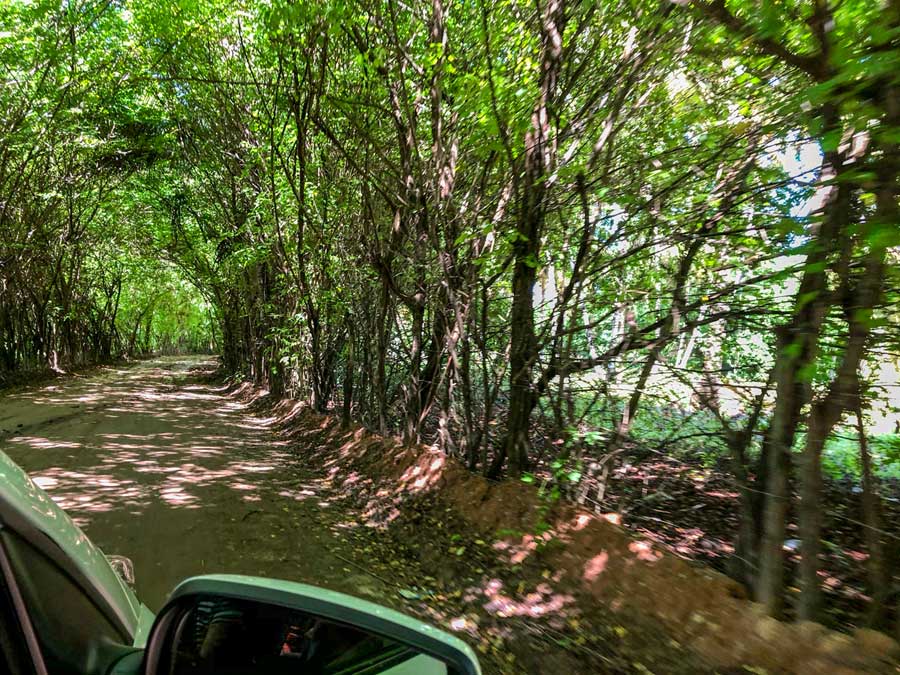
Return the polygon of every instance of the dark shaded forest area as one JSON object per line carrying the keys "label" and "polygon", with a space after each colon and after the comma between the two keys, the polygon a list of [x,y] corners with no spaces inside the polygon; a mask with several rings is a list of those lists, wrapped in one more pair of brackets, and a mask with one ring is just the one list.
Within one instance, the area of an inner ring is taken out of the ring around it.
{"label": "dark shaded forest area", "polygon": [[[64,2],[1,0],[0,16],[0,383],[124,357],[176,352],[218,352],[225,372],[385,434],[433,446],[492,479],[534,482],[544,496],[688,528],[715,491],[731,495],[720,549],[682,552],[713,563],[741,582],[772,616],[899,631],[900,507],[900,322],[898,296],[900,129],[900,3],[896,0],[714,0],[593,2],[488,0],[372,1],[73,0]],[[847,584],[833,568],[843,563],[854,569]]]}

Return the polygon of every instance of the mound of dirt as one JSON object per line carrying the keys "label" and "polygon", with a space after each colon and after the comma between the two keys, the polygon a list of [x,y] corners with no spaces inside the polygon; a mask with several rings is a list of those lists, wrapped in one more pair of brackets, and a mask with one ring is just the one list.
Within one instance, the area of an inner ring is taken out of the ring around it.
{"label": "mound of dirt", "polygon": [[675,556],[649,540],[636,538],[619,526],[616,514],[601,516],[561,503],[548,503],[531,484],[509,482],[493,483],[468,471],[462,464],[433,448],[406,446],[357,426],[342,430],[338,419],[315,414],[295,402],[284,401],[270,409],[277,423],[322,469],[328,482],[355,497],[369,526],[389,525],[413,503],[421,510],[424,494],[434,510],[461,518],[476,532],[493,543],[494,554],[522,575],[539,574],[562,591],[572,588],[579,603],[599,605],[624,617],[646,617],[664,629],[673,643],[685,646],[713,668],[727,672],[808,673],[897,673],[900,644],[884,634],[862,629],[848,636],[811,622],[788,624],[766,617],[757,604],[748,601],[741,586],[720,573]]}

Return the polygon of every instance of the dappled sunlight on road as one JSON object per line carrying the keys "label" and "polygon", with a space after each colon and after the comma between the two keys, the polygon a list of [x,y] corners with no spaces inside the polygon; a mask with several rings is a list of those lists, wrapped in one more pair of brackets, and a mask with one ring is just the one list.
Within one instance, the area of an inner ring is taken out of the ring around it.
{"label": "dappled sunlight on road", "polygon": [[82,444],[77,442],[58,440],[52,440],[47,438],[22,436],[9,439],[10,443],[19,443],[37,449],[72,449],[81,448]]}
{"label": "dappled sunlight on road", "polygon": [[[270,462],[239,461],[221,462],[229,448],[167,442],[163,451],[151,443],[102,442],[105,437],[134,440],[142,438],[133,434],[103,434],[92,449],[100,463],[75,472],[53,465],[32,474],[36,483],[48,492],[65,509],[79,514],[78,522],[87,523],[84,512],[90,513],[125,507],[135,514],[156,499],[174,507],[199,508],[198,498],[188,490],[218,482],[234,490],[244,492],[256,490],[258,486],[245,478],[274,472],[277,467]],[[7,442],[12,446],[19,444],[45,450],[77,449],[85,447],[81,443],[29,437],[14,437]],[[176,433],[148,435],[144,440],[153,440],[153,435],[168,440],[176,437]],[[128,473],[143,474],[130,479],[120,477]],[[216,464],[203,464],[208,459],[216,459]],[[147,476],[152,474],[160,476],[155,482]],[[116,470],[117,477],[103,471]]]}
{"label": "dappled sunlight on road", "polygon": [[[42,410],[38,418],[42,435],[19,434],[6,439],[3,448],[30,471],[41,486],[84,525],[93,514],[125,507],[134,515],[155,503],[174,508],[196,509],[202,505],[202,489],[213,485],[239,492],[243,501],[261,499],[248,493],[258,491],[258,477],[278,471],[275,462],[286,459],[287,452],[271,452],[285,444],[261,433],[275,418],[258,419],[247,414],[246,405],[227,397],[227,390],[194,385],[175,387],[171,371],[161,368],[133,372],[113,369],[98,381],[88,381],[68,391],[61,386],[46,387],[30,398],[34,407]],[[285,495],[295,499],[292,492],[281,490]],[[100,431],[112,425],[117,431]],[[77,471],[71,466],[77,454]]]}
{"label": "dappled sunlight on road", "polygon": [[316,491],[311,489],[304,488],[299,490],[283,490],[278,493],[281,496],[289,498],[299,502],[311,497],[317,497],[318,495]]}
{"label": "dappled sunlight on road", "polygon": [[[254,414],[251,404],[234,398],[232,389],[198,382],[214,365],[210,360],[166,358],[126,368],[105,368],[98,376],[9,395],[0,407],[0,445],[105,551],[134,557],[139,585],[157,605],[181,577],[206,571],[265,574],[311,581],[309,567],[329,564],[329,555],[310,555],[301,542],[322,536],[314,527],[285,538],[261,532],[260,525],[270,534],[300,524],[307,515],[331,503],[320,495],[325,486],[298,479],[296,461],[287,442],[272,433],[276,417]],[[264,535],[267,545],[249,557],[244,549]]]}

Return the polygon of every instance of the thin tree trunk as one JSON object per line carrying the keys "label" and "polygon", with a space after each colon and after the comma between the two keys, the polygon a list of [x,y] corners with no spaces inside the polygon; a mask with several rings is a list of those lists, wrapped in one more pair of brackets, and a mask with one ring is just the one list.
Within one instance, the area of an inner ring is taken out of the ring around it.
{"label": "thin tree trunk", "polygon": [[872,470],[872,465],[864,422],[861,392],[857,391],[854,410],[860,453],[863,522],[865,526],[864,534],[868,553],[867,567],[869,588],[869,594],[872,599],[867,618],[867,623],[871,628],[884,629],[887,623],[887,612],[886,601],[890,591],[890,577],[886,565],[884,548],[881,536],[882,529],[881,518],[881,511],[876,480]]}
{"label": "thin tree trunk", "polygon": [[557,83],[562,66],[562,44],[565,25],[565,5],[563,0],[547,0],[541,20],[541,35],[542,51],[539,96],[532,115],[532,126],[525,138],[524,179],[517,189],[519,209],[516,238],[513,247],[515,261],[512,282],[513,297],[510,324],[510,393],[505,443],[492,464],[489,474],[496,477],[501,471],[505,457],[509,458],[509,474],[517,478],[528,467],[530,447],[530,417],[534,406],[532,374],[539,352],[534,326],[533,291],[540,254],[542,233],[546,206],[546,176],[555,159],[555,147],[550,136],[552,111],[556,95]]}
{"label": "thin tree trunk", "polygon": [[[347,359],[344,370],[343,391],[342,427],[345,429],[350,425],[353,400],[354,386],[355,354],[355,341],[353,332],[351,331],[348,337],[347,346]],[[350,324],[348,319],[348,330]]]}
{"label": "thin tree trunk", "polygon": [[388,430],[387,407],[386,357],[388,344],[390,337],[390,324],[388,320],[389,306],[389,292],[386,280],[382,282],[381,302],[379,307],[378,328],[378,339],[375,378],[375,389],[378,412],[378,431],[384,436]]}
{"label": "thin tree trunk", "polygon": [[[792,449],[801,411],[812,397],[811,379],[806,376],[816,361],[821,328],[831,300],[827,290],[826,266],[832,252],[840,248],[851,216],[851,186],[845,181],[831,182],[843,172],[843,157],[836,152],[826,152],[819,187],[823,197],[823,222],[811,243],[812,251],[808,256],[796,297],[793,318],[789,324],[779,328],[774,378],[776,394],[775,406],[763,450],[767,462],[766,471],[767,480],[763,510],[763,533],[760,550],[760,570],[757,582],[757,600],[764,605],[768,614],[778,616],[782,613],[784,584],[784,561],[783,548],[789,504],[789,479]],[[826,107],[824,111],[830,129],[839,128],[838,116],[834,107]]]}
{"label": "thin tree trunk", "polygon": [[[848,326],[848,337],[840,365],[824,399],[814,404],[810,413],[803,468],[803,497],[800,514],[800,530],[803,543],[801,566],[801,595],[797,613],[802,619],[816,620],[821,609],[822,595],[818,574],[822,516],[821,494],[822,490],[821,454],[827,438],[844,413],[853,406],[858,397],[859,381],[858,369],[865,353],[872,326],[871,318],[880,300],[884,281],[886,250],[884,243],[878,242],[877,235],[889,228],[896,228],[900,212],[896,182],[898,174],[897,143],[887,140],[881,149],[885,157],[876,167],[877,182],[875,214],[864,223],[861,234],[868,246],[859,274],[854,274],[849,253],[842,255],[837,267],[842,281],[839,290],[845,320]],[[892,128],[900,124],[900,90],[889,86],[885,93],[886,118]]]}

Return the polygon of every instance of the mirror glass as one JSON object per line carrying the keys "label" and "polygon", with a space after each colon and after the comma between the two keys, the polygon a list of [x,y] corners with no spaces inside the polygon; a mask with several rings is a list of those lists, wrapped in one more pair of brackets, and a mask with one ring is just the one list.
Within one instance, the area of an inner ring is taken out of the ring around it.
{"label": "mirror glass", "polygon": [[447,664],[400,643],[304,612],[256,601],[214,596],[191,596],[188,603],[179,608],[169,632],[170,638],[161,655],[159,672],[167,675],[310,674],[367,674],[374,673],[440,675],[448,673]]}

